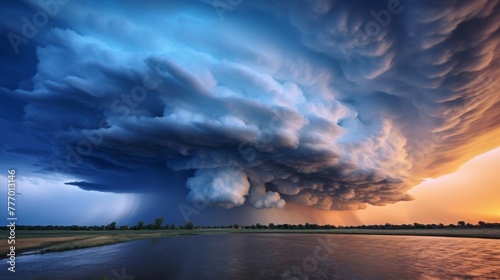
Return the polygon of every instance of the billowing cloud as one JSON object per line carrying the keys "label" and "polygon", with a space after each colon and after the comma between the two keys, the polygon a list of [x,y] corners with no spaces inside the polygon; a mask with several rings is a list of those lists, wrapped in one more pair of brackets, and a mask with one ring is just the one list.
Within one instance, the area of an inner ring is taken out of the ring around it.
{"label": "billowing cloud", "polygon": [[220,206],[226,208],[230,208],[243,205],[245,201],[245,197],[248,193],[250,185],[245,173],[239,170],[232,168],[227,168],[217,167],[219,168],[207,169],[198,169],[193,176],[188,179],[186,184],[190,191],[188,198],[196,204],[206,205],[207,204]]}
{"label": "billowing cloud", "polygon": [[[22,127],[36,147],[10,144],[3,151],[30,155],[41,172],[67,172],[80,179],[66,184],[99,191],[147,192],[165,188],[171,177],[180,172],[189,191],[188,198],[193,202],[230,208],[248,204],[256,208],[283,208],[287,200],[322,209],[337,210],[364,209],[366,204],[380,205],[413,199],[405,192],[424,178],[445,174],[472,157],[500,144],[500,97],[498,93],[498,46],[500,10],[496,1],[461,2],[456,5],[426,1],[366,1],[366,6],[344,1],[318,1],[307,3],[300,1],[244,2],[221,21],[211,6],[204,3],[141,6],[141,13],[129,2],[120,14],[107,12],[111,3],[99,6],[82,3],[70,5],[61,17],[66,24],[46,30],[38,38],[36,74],[30,79],[31,87],[1,88],[3,95],[25,101]],[[157,184],[141,184],[137,175],[147,171]]]}
{"label": "billowing cloud", "polygon": [[264,185],[258,185],[253,187],[250,193],[250,205],[254,207],[259,209],[264,208],[283,208],[286,204],[285,200],[283,200],[278,192],[268,191],[266,193],[266,189]]}

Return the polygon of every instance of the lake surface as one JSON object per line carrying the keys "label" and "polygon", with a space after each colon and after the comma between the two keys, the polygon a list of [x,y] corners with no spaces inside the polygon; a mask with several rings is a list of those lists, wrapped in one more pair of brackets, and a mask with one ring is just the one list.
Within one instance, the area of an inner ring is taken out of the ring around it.
{"label": "lake surface", "polygon": [[65,252],[21,256],[17,258],[16,273],[9,272],[4,261],[1,267],[0,279],[65,279],[133,280],[150,279],[292,279],[491,279],[500,278],[500,241],[488,239],[432,237],[306,234],[206,234],[133,241],[125,243]]}

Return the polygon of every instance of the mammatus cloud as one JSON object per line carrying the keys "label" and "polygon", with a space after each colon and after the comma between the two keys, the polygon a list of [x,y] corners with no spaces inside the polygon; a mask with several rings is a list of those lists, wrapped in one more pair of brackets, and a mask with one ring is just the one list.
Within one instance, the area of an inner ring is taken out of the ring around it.
{"label": "mammatus cloud", "polygon": [[[37,154],[24,147],[6,147],[7,152],[31,154],[43,172],[70,172],[80,179],[69,184],[101,191],[113,191],[116,177],[121,179],[117,191],[143,192],[160,187],[127,180],[127,174],[156,173],[191,172],[185,184],[189,190],[188,198],[193,202],[230,208],[246,203],[257,208],[283,208],[287,200],[322,209],[340,210],[363,209],[367,204],[380,205],[412,199],[406,192],[425,177],[438,176],[451,171],[475,155],[499,145],[500,98],[497,84],[489,84],[498,77],[499,7],[496,1],[462,2],[450,5],[425,1],[416,3],[392,1],[390,14],[386,1],[372,2],[365,9],[346,1],[278,2],[270,4],[246,1],[228,18],[222,23],[211,9],[176,5],[137,12],[131,3],[122,16],[79,3],[85,14],[68,11],[72,19],[66,27],[47,30],[37,49],[37,71],[31,80],[32,89],[2,89],[3,94],[25,100],[23,127],[27,135],[37,143]],[[272,22],[274,28],[261,28]],[[374,30],[372,21],[380,25]]]}

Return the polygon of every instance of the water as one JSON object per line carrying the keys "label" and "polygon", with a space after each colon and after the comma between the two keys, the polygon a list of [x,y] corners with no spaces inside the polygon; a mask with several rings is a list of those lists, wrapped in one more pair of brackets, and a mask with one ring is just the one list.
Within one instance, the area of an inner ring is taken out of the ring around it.
{"label": "water", "polygon": [[105,246],[65,252],[22,256],[17,258],[16,273],[8,272],[4,261],[0,271],[0,279],[65,279],[133,280],[150,279],[303,279],[490,279],[500,278],[500,241],[496,240],[464,238],[391,236],[303,234],[212,234],[210,235],[184,236],[135,241]]}

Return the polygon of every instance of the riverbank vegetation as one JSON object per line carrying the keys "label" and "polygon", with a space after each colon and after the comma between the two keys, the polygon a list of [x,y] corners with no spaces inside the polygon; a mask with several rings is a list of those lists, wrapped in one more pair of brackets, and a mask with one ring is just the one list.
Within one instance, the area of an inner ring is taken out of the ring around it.
{"label": "riverbank vegetation", "polygon": [[[196,226],[192,221],[188,221],[183,225],[179,225],[171,224],[163,225],[163,218],[161,217],[146,225],[143,221],[138,221],[138,224],[132,226],[126,225],[117,226],[116,222],[112,222],[107,225],[95,225],[91,226],[71,225],[16,225],[16,230],[38,230],[49,231],[53,230],[58,231],[96,231],[135,230],[180,230],[185,229],[189,230],[196,229],[266,229],[305,230],[310,229],[314,230],[321,229],[381,229],[389,230],[402,229],[441,229],[474,228],[478,229],[483,228],[500,228],[500,223],[491,223],[480,221],[476,224],[472,224],[464,221],[460,221],[456,224],[424,224],[416,222],[412,224],[383,224],[347,226],[337,226],[328,224],[322,225],[306,223],[304,224],[278,224],[270,223],[267,225],[262,224],[244,225],[234,224],[228,225]],[[0,230],[6,230],[9,228],[3,225]]]}

